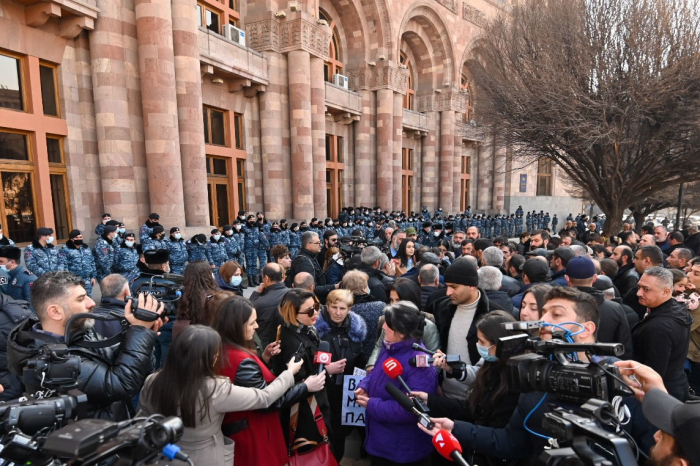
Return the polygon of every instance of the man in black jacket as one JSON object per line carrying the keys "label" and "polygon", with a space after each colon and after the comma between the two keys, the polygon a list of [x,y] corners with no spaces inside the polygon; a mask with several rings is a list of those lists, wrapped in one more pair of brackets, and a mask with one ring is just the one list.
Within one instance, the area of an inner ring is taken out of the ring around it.
{"label": "man in black jacket", "polygon": [[329,292],[338,287],[337,285],[326,285],[326,275],[317,261],[317,256],[321,250],[322,243],[317,232],[307,231],[302,235],[301,242],[301,248],[299,252],[292,262],[289,273],[285,279],[285,286],[290,287],[294,280],[295,275],[301,272],[307,272],[314,278],[315,286],[315,293],[321,302],[325,304],[325,299]]}
{"label": "man in black jacket", "polygon": [[[80,375],[77,388],[88,396],[87,417],[118,421],[128,418],[132,398],[139,393],[146,378],[152,371],[151,355],[158,331],[162,323],[161,318],[149,323],[134,318],[130,301],[125,310],[125,319],[131,324],[116,351],[112,347],[89,348],[84,345],[101,339],[91,327],[91,318],[81,318],[73,320],[69,353],[81,357]],[[66,325],[75,314],[91,313],[95,304],[85,291],[81,278],[68,272],[48,272],[35,282],[32,289],[32,305],[39,318],[29,318],[11,332],[8,344],[8,364],[11,371],[21,377],[27,361],[37,357],[45,345],[65,343]],[[138,308],[162,314],[163,306],[150,296],[140,296]],[[43,391],[39,378],[25,378],[24,383],[29,393]]]}
{"label": "man in black jacket", "polygon": [[283,321],[278,308],[284,296],[289,290],[283,282],[283,269],[278,263],[268,263],[263,267],[262,274],[262,282],[255,291],[251,294],[250,299],[255,306],[257,313],[257,322],[259,326],[257,332],[261,340],[263,348],[276,339],[277,328]]}
{"label": "man in black jacket", "polygon": [[[389,304],[389,297],[383,280],[383,275],[380,270],[380,266],[382,262],[382,257],[383,253],[375,246],[370,246],[364,248],[360,256],[361,262],[360,270],[366,273],[369,277],[368,285],[370,290],[370,294],[376,299]],[[393,262],[389,261],[387,267],[394,268]]]}
{"label": "man in black jacket", "polygon": [[605,299],[604,294],[592,286],[597,278],[594,262],[588,257],[584,256],[573,257],[567,264],[565,277],[568,285],[594,298],[598,306],[600,316],[597,334],[597,341],[603,343],[622,343],[626,349],[622,359],[633,359],[633,348],[630,328],[624,310],[620,304]]}
{"label": "man in black jacket", "polygon": [[634,259],[634,254],[632,250],[629,246],[618,246],[613,251],[611,258],[616,261],[619,267],[617,274],[613,278],[613,283],[623,297],[624,297],[626,293],[636,286],[639,276],[635,269],[633,261]]}
{"label": "man in black jacket", "polygon": [[646,269],[638,284],[638,292],[639,304],[647,308],[646,316],[632,329],[632,336],[635,352],[635,360],[650,367],[660,374],[669,393],[681,401],[685,401],[688,394],[688,380],[683,368],[687,357],[692,319],[686,307],[672,298],[673,284],[673,275],[667,270],[656,266]]}
{"label": "man in black jacket", "polygon": [[[485,292],[478,289],[479,277],[476,267],[465,258],[459,258],[447,268],[444,275],[447,288],[447,296],[435,304],[436,312],[434,313],[440,338],[440,349],[446,354],[459,354],[462,360],[469,365],[475,365],[480,358],[477,348],[477,332],[476,323],[480,317],[489,312],[489,302]],[[459,399],[467,399],[467,385],[461,380],[448,377],[443,382],[442,387],[446,397]]]}
{"label": "man in black jacket", "polygon": [[0,395],[0,401],[5,401],[14,400],[18,398],[22,395],[23,389],[21,378],[9,371],[7,357],[7,341],[10,333],[14,327],[27,318],[35,316],[27,301],[13,299],[11,296],[0,293],[0,384],[5,389]]}

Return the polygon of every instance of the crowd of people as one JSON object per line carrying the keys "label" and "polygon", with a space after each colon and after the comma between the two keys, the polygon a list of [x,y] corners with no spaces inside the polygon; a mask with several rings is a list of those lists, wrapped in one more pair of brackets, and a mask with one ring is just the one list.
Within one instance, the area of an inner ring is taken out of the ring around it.
{"label": "crowd of people", "polygon": [[[52,229],[38,228],[36,240],[22,252],[14,243],[0,246],[0,266],[5,274],[0,329],[8,344],[0,345],[0,379],[3,401],[46,390],[41,379],[31,378],[24,369],[46,344],[65,344],[82,359],[78,388],[87,395],[89,416],[119,421],[139,415],[180,416],[186,428],[179,444],[196,465],[284,465],[297,456],[328,446],[336,462],[344,458],[346,438],[358,427],[343,424],[344,378],[366,371],[355,391],[354,403],[365,409],[365,426],[358,429],[372,466],[442,464],[430,441],[440,427],[454,432],[470,464],[529,464],[549,443],[543,414],[562,404],[540,392],[523,393],[509,382],[508,356],[499,356],[500,339],[513,334],[503,324],[519,321],[539,321],[541,339],[563,338],[574,343],[623,343],[625,361],[607,357],[637,394],[620,400],[630,414],[624,428],[644,452],[654,445],[650,464],[698,464],[699,448],[681,432],[700,423],[698,408],[683,404],[700,392],[700,232],[694,225],[673,233],[664,226],[625,224],[617,235],[602,236],[603,218],[588,219],[585,215],[567,218],[559,231],[546,213],[527,213],[527,229],[518,233],[522,210],[508,216],[444,215],[442,211],[411,213],[345,208],[339,218],[293,223],[267,221],[262,213],[247,216],[243,211],[232,225],[184,240],[178,227],[171,227],[169,238],[154,212],[135,235],[106,213],[95,232],[100,236],[92,249],[83,243],[82,231],[72,231],[66,245],[57,249]],[[181,293],[176,301],[159,302],[150,295],[132,292],[145,282],[172,280],[172,274],[180,274]],[[417,426],[415,414],[402,408],[390,386],[426,404],[436,427]],[[667,407],[686,412],[683,428],[661,415]],[[137,309],[160,314],[154,321],[139,320]],[[416,344],[434,353],[432,363],[417,363],[425,354]],[[91,299],[91,287],[99,284],[101,295],[99,306]],[[589,354],[579,353],[570,358],[590,362]],[[249,298],[242,297],[246,286],[255,288]]]}

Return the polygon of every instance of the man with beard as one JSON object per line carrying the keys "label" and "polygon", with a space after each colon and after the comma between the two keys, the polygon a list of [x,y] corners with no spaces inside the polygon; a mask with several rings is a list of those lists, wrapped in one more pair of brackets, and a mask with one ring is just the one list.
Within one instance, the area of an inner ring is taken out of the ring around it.
{"label": "man with beard", "polygon": [[639,279],[639,275],[636,271],[634,265],[634,253],[630,247],[621,245],[616,247],[613,251],[611,258],[613,260],[618,264],[618,271],[615,277],[611,277],[615,286],[619,291],[621,296],[625,296],[631,289],[635,287]]}
{"label": "man with beard", "polygon": [[153,228],[156,226],[160,226],[159,219],[159,213],[151,213],[145,223],[145,224],[140,227],[139,234],[140,241],[143,243],[143,241],[150,237],[153,232]]}
{"label": "man with beard", "polygon": [[[106,346],[102,348],[88,348],[80,345],[84,342],[94,343],[102,339],[92,328],[93,320],[89,318],[80,318],[72,322],[70,330],[71,338],[69,353],[80,357],[80,374],[77,389],[86,394],[88,398],[86,418],[96,418],[117,421],[127,419],[131,410],[131,400],[138,393],[151,370],[151,354],[162,320],[158,319],[152,322],[140,321],[133,316],[131,302],[125,307],[125,318],[130,324],[117,348]],[[30,376],[24,377],[24,369],[28,361],[37,357],[45,345],[63,344],[68,322],[75,314],[92,313],[95,303],[87,294],[83,286],[83,279],[69,272],[47,272],[35,282],[32,289],[32,305],[38,317],[30,317],[12,331],[8,338],[8,365],[12,373],[22,377],[28,392],[43,391],[40,379]],[[141,295],[137,307],[159,314],[163,313],[163,306],[150,296]]]}

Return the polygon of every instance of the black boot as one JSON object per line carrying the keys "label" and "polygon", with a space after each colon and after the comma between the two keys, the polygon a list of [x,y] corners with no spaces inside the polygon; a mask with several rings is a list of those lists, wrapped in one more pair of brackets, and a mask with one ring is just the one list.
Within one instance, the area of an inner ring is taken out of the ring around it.
{"label": "black boot", "polygon": [[249,287],[253,287],[257,286],[255,282],[254,276],[250,275],[247,277],[248,285]]}

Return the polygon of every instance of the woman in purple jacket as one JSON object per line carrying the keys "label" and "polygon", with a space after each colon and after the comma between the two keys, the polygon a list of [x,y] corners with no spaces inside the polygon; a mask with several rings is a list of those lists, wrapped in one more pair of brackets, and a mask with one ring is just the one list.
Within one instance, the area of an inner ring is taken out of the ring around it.
{"label": "woman in purple jacket", "polygon": [[366,407],[366,434],[365,449],[372,457],[370,466],[409,465],[422,465],[427,461],[433,449],[431,439],[418,429],[416,416],[402,408],[400,404],[393,399],[385,389],[386,384],[393,385],[405,392],[399,381],[388,376],[383,369],[384,361],[392,358],[399,362],[403,371],[402,378],[413,391],[425,391],[433,394],[437,391],[438,375],[434,367],[417,368],[409,365],[409,359],[421,353],[412,349],[413,343],[421,341],[425,320],[414,304],[407,301],[401,301],[385,309],[385,322],[383,326],[385,333],[384,345],[376,363],[376,368],[366,378],[361,381],[355,393],[357,404]]}

